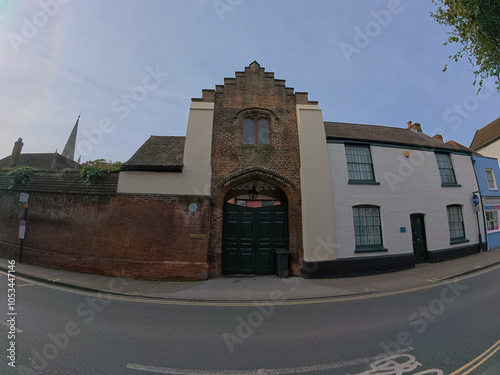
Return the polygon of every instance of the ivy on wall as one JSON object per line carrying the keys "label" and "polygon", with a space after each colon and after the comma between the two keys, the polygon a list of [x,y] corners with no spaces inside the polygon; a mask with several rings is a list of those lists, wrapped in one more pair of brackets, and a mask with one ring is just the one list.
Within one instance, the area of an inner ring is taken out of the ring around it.
{"label": "ivy on wall", "polygon": [[122,166],[122,162],[108,162],[103,159],[98,159],[93,161],[89,161],[83,164],[80,174],[89,183],[93,181],[101,178],[109,174],[113,173],[117,173],[121,170]]}
{"label": "ivy on wall", "polygon": [[33,174],[36,169],[28,166],[18,166],[11,170],[7,175],[9,179],[9,183],[8,188],[10,190],[19,185],[26,185],[32,178]]}

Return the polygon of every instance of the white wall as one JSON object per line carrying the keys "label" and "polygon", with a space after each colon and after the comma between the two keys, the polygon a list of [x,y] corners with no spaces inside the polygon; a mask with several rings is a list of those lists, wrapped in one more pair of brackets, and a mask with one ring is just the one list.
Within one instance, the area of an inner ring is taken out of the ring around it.
{"label": "white wall", "polygon": [[304,261],[314,261],[333,260],[337,257],[336,253],[333,209],[331,179],[329,173],[328,155],[322,110],[316,105],[297,105],[297,116],[300,154],[301,200],[304,257]]}
{"label": "white wall", "polygon": [[477,150],[480,153],[484,156],[500,159],[500,141],[498,140],[494,142],[481,149]]}
{"label": "white wall", "polygon": [[[472,202],[472,192],[478,190],[471,161],[468,155],[451,154],[458,185],[463,187],[442,187],[438,168],[434,152],[389,147],[371,146],[372,159],[374,167],[375,179],[381,185],[348,185],[348,175],[344,144],[328,143],[328,150],[332,182],[332,190],[338,258],[403,254],[413,253],[410,214],[415,213],[425,214],[425,222],[428,250],[438,250],[478,243],[477,224]],[[388,252],[362,253],[354,254],[355,242],[352,206],[363,204],[379,206],[382,225],[383,244]],[[466,237],[471,242],[450,245],[450,240],[446,206],[452,204],[462,204]],[[409,159],[403,155],[404,151],[410,151]],[[400,233],[400,227],[406,227],[406,233]]]}
{"label": "white wall", "polygon": [[117,193],[140,193],[186,195],[210,195],[211,183],[211,157],[214,103],[200,102],[192,102],[189,115],[183,161],[184,165],[182,173],[170,172],[142,172],[130,171],[120,172]]}

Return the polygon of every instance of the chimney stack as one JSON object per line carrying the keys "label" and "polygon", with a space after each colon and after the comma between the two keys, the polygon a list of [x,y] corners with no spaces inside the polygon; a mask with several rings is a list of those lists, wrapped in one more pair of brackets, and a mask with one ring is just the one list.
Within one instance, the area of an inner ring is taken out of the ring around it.
{"label": "chimney stack", "polygon": [[437,141],[441,143],[445,143],[443,141],[443,136],[439,134],[435,134],[432,138]]}
{"label": "chimney stack", "polygon": [[422,131],[420,123],[414,123],[413,125],[412,121],[410,121],[406,124],[408,125],[408,129],[413,131],[417,133],[422,133]]}
{"label": "chimney stack", "polygon": [[20,158],[21,151],[23,146],[22,139],[20,138],[15,142],[14,146],[10,159],[9,163],[9,167],[13,167],[17,166],[18,163]]}

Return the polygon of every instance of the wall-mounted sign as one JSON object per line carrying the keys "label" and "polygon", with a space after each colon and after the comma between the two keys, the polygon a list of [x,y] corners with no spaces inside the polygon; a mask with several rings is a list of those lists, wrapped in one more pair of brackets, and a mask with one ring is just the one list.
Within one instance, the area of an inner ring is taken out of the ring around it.
{"label": "wall-mounted sign", "polygon": [[29,196],[31,196],[27,193],[20,193],[20,195],[19,202],[25,204],[27,204],[29,201]]}
{"label": "wall-mounted sign", "polygon": [[485,210],[489,210],[500,209],[500,199],[484,199],[484,208]]}
{"label": "wall-mounted sign", "polygon": [[189,205],[189,208],[190,212],[196,212],[198,208],[197,204],[193,203]]}
{"label": "wall-mounted sign", "polygon": [[26,225],[26,221],[21,219],[19,227],[18,239],[20,239],[24,240],[25,239]]}
{"label": "wall-mounted sign", "polygon": [[478,206],[480,202],[480,199],[478,195],[477,194],[473,194],[472,200],[475,206]]}

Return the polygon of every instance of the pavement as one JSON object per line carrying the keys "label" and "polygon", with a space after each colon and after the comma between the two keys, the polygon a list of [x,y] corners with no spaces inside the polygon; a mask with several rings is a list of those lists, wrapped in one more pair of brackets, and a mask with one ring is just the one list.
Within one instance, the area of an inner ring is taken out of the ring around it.
{"label": "pavement", "polygon": [[[414,269],[376,275],[347,278],[321,279],[304,279],[300,277],[279,278],[275,276],[222,277],[196,282],[174,282],[137,280],[68,271],[26,264],[15,263],[15,275],[39,282],[62,286],[86,291],[129,296],[189,302],[246,302],[269,301],[320,300],[389,292],[419,288],[483,270],[500,264],[500,247],[485,252],[458,259],[437,263],[426,263],[417,265]],[[0,270],[7,271],[8,260],[0,257]]]}

